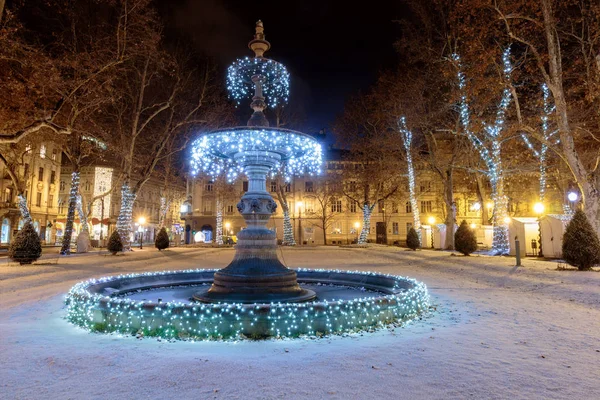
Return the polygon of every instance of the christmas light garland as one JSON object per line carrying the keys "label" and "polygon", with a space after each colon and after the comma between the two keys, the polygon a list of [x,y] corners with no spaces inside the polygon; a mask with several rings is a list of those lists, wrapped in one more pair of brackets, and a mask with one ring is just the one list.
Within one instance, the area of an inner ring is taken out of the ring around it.
{"label": "christmas light garland", "polygon": [[306,174],[321,174],[322,149],[320,144],[311,136],[295,131],[278,128],[256,128],[240,127],[210,132],[201,136],[192,143],[191,157],[192,173],[196,174],[201,171],[215,178],[224,172],[229,182],[234,181],[239,174],[243,173],[243,165],[258,154],[276,153],[281,160],[270,170],[275,171],[281,170],[286,181],[290,180],[292,176]]}
{"label": "christmas light garland", "polygon": [[363,225],[357,244],[366,244],[368,239],[368,235],[370,234],[370,228],[371,218],[372,212],[375,206],[375,203],[371,206],[364,204],[362,209],[363,211]]}
{"label": "christmas light garland", "polygon": [[[501,139],[500,135],[503,129],[506,115],[506,111],[512,100],[511,90],[507,87],[503,91],[501,99],[497,109],[494,125],[484,124],[483,129],[484,133],[483,138],[478,137],[471,129],[470,122],[470,110],[466,93],[466,77],[462,71],[459,56],[454,53],[453,58],[458,65],[458,86],[461,91],[459,109],[461,124],[470,142],[479,153],[487,168],[487,173],[492,189],[492,200],[494,201],[492,254],[505,255],[509,254],[508,224],[506,220],[508,213],[508,199],[504,193],[504,182],[501,152]],[[506,82],[510,82],[512,71],[512,66],[510,60],[510,46],[503,53],[503,71]]]}
{"label": "christmas light garland", "polygon": [[399,130],[402,136],[402,139],[406,155],[408,171],[409,195],[413,217],[413,227],[416,231],[419,239],[420,246],[422,246],[420,215],[417,201],[416,190],[415,175],[411,151],[412,141],[412,132],[407,128],[405,116],[402,116],[399,120]]}
{"label": "christmas light garland", "polygon": [[283,215],[283,244],[290,246],[295,246],[296,244],[292,225],[289,212],[289,208],[286,204],[285,207],[282,203]]}
{"label": "christmas light garland", "polygon": [[80,174],[78,171],[73,171],[71,177],[71,184],[69,201],[68,205],[68,209],[62,245],[61,249],[60,254],[65,255],[70,254],[70,249],[76,205],[79,192]]}
{"label": "christmas light garland", "polygon": [[261,76],[264,78],[262,86],[262,92],[265,96],[267,105],[272,108],[276,107],[279,103],[287,103],[289,95],[290,75],[284,65],[272,60],[260,57],[245,57],[236,61],[228,68],[227,83],[227,88],[231,97],[239,105],[244,98],[251,98],[254,94],[255,85],[252,81],[252,76]]}
{"label": "christmas light garland", "polygon": [[298,269],[298,276],[300,281],[304,278],[310,280],[324,276],[332,276],[337,280],[351,279],[360,276],[361,285],[373,278],[380,286],[383,281],[389,294],[379,294],[373,297],[362,297],[357,299],[299,303],[277,303],[255,304],[227,303],[208,304],[188,302],[158,302],[138,301],[118,296],[123,292],[137,291],[138,286],[163,281],[166,287],[181,285],[182,278],[188,285],[209,283],[215,270],[198,270],[167,271],[106,277],[79,283],[70,290],[65,299],[67,306],[67,319],[76,325],[95,332],[114,332],[144,336],[195,341],[206,340],[236,340],[255,337],[290,338],[304,336],[318,336],[351,332],[384,327],[390,324],[412,320],[427,311],[430,301],[426,285],[410,278],[361,271],[319,270]]}
{"label": "christmas light garland", "polygon": [[18,201],[18,205],[20,212],[21,215],[25,224],[28,223],[32,223],[31,215],[27,206],[27,201],[26,197],[21,194],[17,195]]}
{"label": "christmas light garland", "polygon": [[216,236],[215,240],[217,245],[222,245],[224,244],[223,239],[223,222],[222,201],[217,194],[216,209],[217,207],[216,214]]}

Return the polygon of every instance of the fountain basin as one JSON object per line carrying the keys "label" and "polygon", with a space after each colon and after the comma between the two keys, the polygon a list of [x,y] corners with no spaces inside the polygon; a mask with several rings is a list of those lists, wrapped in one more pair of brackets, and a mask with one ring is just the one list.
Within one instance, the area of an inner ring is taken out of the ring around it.
{"label": "fountain basin", "polygon": [[[296,270],[298,283],[307,287],[327,286],[331,289],[328,296],[323,295],[323,289],[317,290],[317,300],[303,303],[199,303],[191,299],[163,301],[154,300],[139,300],[141,292],[170,288],[195,292],[200,287],[212,284],[214,273],[218,270],[199,269],[180,271],[167,271],[106,277],[79,283],[70,290],[66,298],[68,321],[94,332],[112,332],[186,340],[216,340],[253,338],[318,336],[351,332],[384,327],[388,324],[412,320],[428,309],[429,297],[426,286],[418,281],[404,277],[366,272],[351,272],[336,270]],[[341,290],[337,300],[334,293],[337,289]],[[152,298],[152,292],[141,296]]]}

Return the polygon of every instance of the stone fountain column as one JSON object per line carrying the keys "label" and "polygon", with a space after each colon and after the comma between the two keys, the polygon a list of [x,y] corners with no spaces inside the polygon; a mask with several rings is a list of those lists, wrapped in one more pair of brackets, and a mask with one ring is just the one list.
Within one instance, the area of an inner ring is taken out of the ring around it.
{"label": "stone fountain column", "polygon": [[315,292],[303,289],[298,285],[296,272],[285,267],[277,257],[276,233],[266,227],[267,222],[278,206],[266,189],[266,177],[271,167],[278,161],[280,156],[275,153],[245,151],[235,157],[242,164],[249,181],[248,190],[237,205],[237,209],[244,218],[247,228],[239,231],[235,257],[227,267],[215,273],[214,282],[208,291],[196,293],[194,299],[205,302],[230,302],[253,303],[288,302],[300,302],[315,299]]}

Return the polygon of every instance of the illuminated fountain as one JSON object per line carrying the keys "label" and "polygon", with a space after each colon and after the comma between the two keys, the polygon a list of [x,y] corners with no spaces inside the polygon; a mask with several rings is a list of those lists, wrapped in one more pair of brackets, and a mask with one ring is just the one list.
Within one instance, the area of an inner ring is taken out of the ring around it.
{"label": "illuminated fountain", "polygon": [[214,176],[225,174],[231,180],[244,173],[248,179],[248,189],[237,206],[247,225],[238,235],[235,258],[228,266],[220,270],[194,270],[136,274],[104,278],[81,283],[72,288],[67,297],[70,321],[95,331],[136,333],[145,335],[196,340],[249,337],[291,337],[355,331],[413,319],[427,308],[429,299],[425,285],[409,278],[366,272],[350,272],[335,270],[292,270],[285,267],[277,257],[276,233],[265,226],[278,206],[266,189],[266,177],[276,171],[281,171],[288,180],[292,175],[319,174],[322,161],[321,145],[311,136],[291,130],[270,127],[264,113],[265,108],[287,101],[289,90],[289,74],[283,65],[263,57],[271,45],[265,39],[262,22],[256,24],[256,35],[249,45],[255,57],[238,60],[229,68],[228,87],[231,95],[238,103],[252,94],[251,107],[254,111],[246,126],[213,131],[200,136],[192,145],[192,165],[194,173],[202,172]]}

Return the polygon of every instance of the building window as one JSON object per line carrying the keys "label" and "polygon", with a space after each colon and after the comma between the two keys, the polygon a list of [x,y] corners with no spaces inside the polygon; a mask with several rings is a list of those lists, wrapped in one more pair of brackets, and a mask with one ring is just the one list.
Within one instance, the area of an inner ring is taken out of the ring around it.
{"label": "building window", "polygon": [[26,163],[24,165],[24,175],[25,179],[28,179],[29,169],[29,165],[30,164]]}
{"label": "building window", "polygon": [[234,212],[234,206],[233,204],[229,204],[228,206],[227,204],[226,212],[229,214]]}
{"label": "building window", "polygon": [[431,189],[431,183],[430,181],[420,182],[420,193],[429,192]]}
{"label": "building window", "polygon": [[312,199],[308,199],[304,201],[305,207],[305,212],[308,213],[314,213],[314,200]]}
{"label": "building window", "polygon": [[423,213],[431,213],[432,211],[432,201],[421,201],[420,204],[420,212]]}
{"label": "building window", "polygon": [[357,211],[356,202],[352,201],[351,201],[349,205],[350,212],[352,213],[356,213]]}
{"label": "building window", "polygon": [[275,181],[271,181],[270,184],[270,191],[272,192],[276,192],[277,190],[277,182]]}
{"label": "building window", "polygon": [[43,181],[44,173],[44,169],[41,167],[40,166],[38,173],[38,181],[42,182]]}
{"label": "building window", "polygon": [[336,221],[331,224],[331,233],[334,234],[342,234],[342,222],[340,221]]}
{"label": "building window", "polygon": [[406,204],[406,213],[408,214],[412,213],[412,206],[410,201],[407,201]]}
{"label": "building window", "polygon": [[60,181],[60,189],[58,190],[63,191],[65,190],[65,183],[64,181]]}
{"label": "building window", "polygon": [[305,192],[313,192],[314,190],[313,186],[313,182],[311,181],[306,181],[305,184]]}
{"label": "building window", "polygon": [[213,181],[208,181],[205,185],[205,189],[207,192],[211,192],[213,191],[213,187],[214,183]]}
{"label": "building window", "polygon": [[40,150],[40,158],[44,159],[46,156],[46,147],[45,145],[41,145]]}
{"label": "building window", "polygon": [[350,181],[348,184],[348,190],[351,192],[356,192],[356,182],[354,181]]}
{"label": "building window", "polygon": [[385,204],[384,200],[379,200],[378,203],[378,209],[379,213],[383,213],[385,210]]}
{"label": "building window", "polygon": [[[90,182],[86,180],[85,184],[84,185],[84,189],[85,191],[89,191],[90,189]],[[144,193],[143,191],[141,194],[142,196],[140,197],[143,197]]]}
{"label": "building window", "polygon": [[392,225],[392,232],[394,235],[398,235],[399,233],[399,226],[398,222],[393,222]]}
{"label": "building window", "polygon": [[397,213],[399,212],[398,203],[394,201],[393,203],[392,201],[392,213]]}
{"label": "building window", "polygon": [[37,193],[36,201],[36,205],[37,207],[41,207],[42,197],[42,193]]}
{"label": "building window", "polygon": [[4,197],[4,201],[11,204],[13,195],[12,193],[12,189],[10,188],[6,188],[5,190]]}
{"label": "building window", "polygon": [[246,192],[248,191],[248,181],[243,181],[242,183],[243,187],[243,191]]}
{"label": "building window", "polygon": [[409,222],[407,223],[406,224],[406,232],[408,236],[408,233],[413,226],[414,225],[410,222]]}
{"label": "building window", "polygon": [[50,180],[50,184],[55,184],[56,175],[56,171],[52,170],[51,173]]}
{"label": "building window", "polygon": [[53,207],[53,195],[49,195],[48,198],[48,207],[51,207],[49,208]]}
{"label": "building window", "polygon": [[52,158],[53,161],[56,161],[57,155],[57,150],[55,149],[53,149],[51,158]]}
{"label": "building window", "polygon": [[331,211],[332,213],[337,212],[342,212],[342,201],[337,199],[333,199],[331,205]]}
{"label": "building window", "polygon": [[291,192],[291,184],[289,183],[287,184],[286,184],[285,188],[285,192],[287,193]]}

